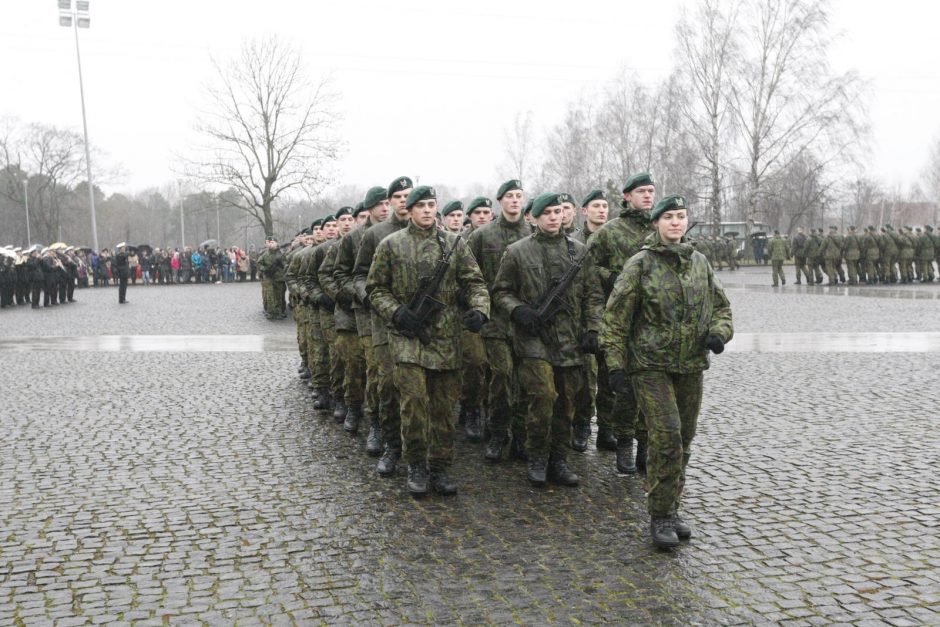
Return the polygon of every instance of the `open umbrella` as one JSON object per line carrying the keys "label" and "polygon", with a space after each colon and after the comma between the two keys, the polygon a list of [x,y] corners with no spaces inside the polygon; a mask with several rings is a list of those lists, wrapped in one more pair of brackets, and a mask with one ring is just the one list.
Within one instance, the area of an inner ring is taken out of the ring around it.
{"label": "open umbrella", "polygon": [[151,246],[147,244],[141,244],[143,245],[138,245],[135,247],[138,251],[142,252],[146,252],[151,255],[153,251]]}
{"label": "open umbrella", "polygon": [[218,240],[214,239],[208,239],[200,244],[199,246],[202,247],[212,246],[216,246],[219,244]]}

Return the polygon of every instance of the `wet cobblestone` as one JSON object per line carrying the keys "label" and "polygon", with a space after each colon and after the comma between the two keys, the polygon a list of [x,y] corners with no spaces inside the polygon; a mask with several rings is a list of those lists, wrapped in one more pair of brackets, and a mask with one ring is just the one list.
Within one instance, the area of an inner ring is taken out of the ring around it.
{"label": "wet cobblestone", "polygon": [[[689,475],[684,515],[696,527],[694,540],[669,555],[648,545],[643,480],[616,475],[611,453],[571,454],[570,460],[584,480],[578,489],[532,490],[519,463],[484,464],[478,445],[458,441],[459,496],[415,502],[405,492],[403,473],[389,481],[376,477],[362,437],[350,437],[328,417],[316,413],[297,378],[295,353],[103,353],[66,351],[4,354],[8,366],[0,370],[0,480],[0,624],[362,623],[367,624],[595,623],[664,624],[937,624],[940,620],[940,491],[938,487],[938,353],[786,354],[727,353],[713,360]],[[292,325],[266,322],[255,309],[256,285],[131,289],[132,306],[111,311],[110,292],[78,292],[81,303],[49,312],[12,311],[0,314],[1,334],[222,333],[293,334]],[[739,332],[780,331],[796,315],[813,314],[794,331],[842,331],[841,302],[854,312],[850,330],[933,330],[920,319],[938,320],[940,302],[786,294],[729,288]],[[221,302],[201,302],[202,294],[223,294]],[[916,315],[889,320],[911,306]]]}

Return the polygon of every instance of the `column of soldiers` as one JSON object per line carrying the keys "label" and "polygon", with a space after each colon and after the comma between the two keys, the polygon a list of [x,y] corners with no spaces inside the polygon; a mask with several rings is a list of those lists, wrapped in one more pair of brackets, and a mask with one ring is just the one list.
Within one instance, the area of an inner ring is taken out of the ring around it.
{"label": "column of soldiers", "polygon": [[727,264],[729,270],[732,271],[738,269],[739,265],[737,261],[737,245],[733,235],[728,235],[721,237],[716,235],[712,236],[703,236],[696,238],[695,243],[696,247],[706,258],[713,267],[719,271],[723,270],[723,263]]}
{"label": "column of soldiers", "polygon": [[[366,454],[377,457],[376,472],[382,477],[393,477],[400,464],[406,466],[406,487],[415,498],[432,491],[445,495],[457,493],[457,483],[450,475],[457,419],[470,442],[481,442],[483,459],[493,464],[511,458],[526,462],[526,477],[536,487],[549,482],[575,487],[581,478],[568,465],[568,452],[587,450],[593,415],[598,416],[597,449],[616,451],[615,469],[627,475],[646,471],[647,433],[631,386],[621,383],[614,394],[597,340],[604,305],[626,260],[639,252],[652,232],[649,216],[657,189],[649,173],[638,173],[624,183],[618,216],[610,220],[606,191],[592,190],[580,203],[585,226],[573,229],[578,203],[567,193],[547,193],[528,200],[522,182],[514,178],[498,187],[495,203],[485,197],[439,204],[434,188],[414,185],[408,176],[397,177],[387,187],[373,186],[356,207],[344,207],[299,233],[282,263],[297,326],[299,374],[312,391],[315,410],[327,412],[351,434],[367,424]],[[276,244],[258,260],[263,279],[275,283]]]}
{"label": "column of soldiers", "polygon": [[76,248],[61,243],[57,243],[47,247],[34,245],[24,250],[19,247],[8,246],[0,249],[0,308],[4,308],[29,304],[34,309],[76,302],[74,292],[78,281],[79,271],[86,264]]}
{"label": "column of soldiers", "polygon": [[782,270],[783,260],[794,259],[795,283],[800,285],[804,279],[807,285],[822,284],[825,278],[828,285],[846,284],[852,286],[858,285],[926,283],[933,282],[937,275],[933,264],[940,270],[940,234],[936,233],[932,225],[925,225],[923,229],[906,226],[896,230],[888,223],[879,229],[871,225],[859,232],[855,226],[849,226],[845,234],[840,234],[838,227],[830,226],[826,235],[822,229],[810,228],[808,235],[801,226],[789,241],[783,240],[776,230],[770,244],[772,250],[776,239],[785,243],[777,246],[780,270],[774,270],[773,285],[778,285],[778,276],[785,285]]}

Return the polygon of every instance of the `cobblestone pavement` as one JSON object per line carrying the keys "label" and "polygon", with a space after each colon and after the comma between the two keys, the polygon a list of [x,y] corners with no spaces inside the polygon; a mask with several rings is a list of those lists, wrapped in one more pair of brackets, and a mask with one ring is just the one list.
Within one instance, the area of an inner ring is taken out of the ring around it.
{"label": "cobblestone pavement", "polygon": [[[459,496],[414,502],[404,490],[404,475],[380,480],[364,452],[364,436],[350,437],[328,417],[315,412],[296,377],[297,353],[281,350],[250,352],[104,352],[66,350],[1,353],[0,388],[0,624],[206,623],[537,624],[610,622],[636,624],[940,624],[940,530],[938,353],[727,353],[712,359],[683,508],[697,535],[674,553],[657,552],[648,544],[643,479],[617,476],[610,452],[571,453],[570,460],[584,480],[577,489],[530,489],[521,463],[483,464],[480,446],[458,441]],[[114,290],[79,291],[76,304],[38,313],[20,308],[0,313],[0,335],[201,334],[291,336],[293,324],[262,319],[257,285],[130,289],[131,306],[118,307]],[[740,332],[937,331],[939,300],[761,291],[762,270],[723,273]]]}

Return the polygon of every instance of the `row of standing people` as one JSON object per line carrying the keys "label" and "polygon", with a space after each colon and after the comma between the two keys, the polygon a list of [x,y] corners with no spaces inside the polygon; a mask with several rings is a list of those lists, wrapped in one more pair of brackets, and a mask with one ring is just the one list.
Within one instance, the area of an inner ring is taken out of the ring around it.
{"label": "row of standing people", "polygon": [[[259,259],[265,308],[270,318],[284,315],[283,288],[289,286],[302,359],[301,376],[309,376],[317,410],[328,411],[352,433],[367,423],[366,452],[378,457],[377,474],[392,477],[401,459],[407,464],[407,490],[417,497],[431,490],[445,495],[457,493],[457,484],[449,473],[454,453],[453,411],[458,402],[468,437],[485,439],[482,458],[497,464],[508,455],[525,460],[527,480],[538,486],[550,481],[574,487],[580,481],[567,462],[569,451],[586,449],[592,414],[598,416],[598,446],[617,449],[616,464],[619,471],[633,475],[639,462],[650,474],[648,505],[652,538],[658,546],[673,546],[692,531],[677,513],[710,350],[719,353],[732,334],[730,308],[706,258],[681,239],[689,222],[682,197],[669,197],[654,206],[655,186],[649,173],[640,173],[624,184],[621,215],[606,222],[607,198],[597,189],[581,202],[585,214],[605,217],[588,221],[582,232],[569,231],[577,205],[568,194],[542,194],[527,203],[521,181],[509,180],[498,189],[499,214],[489,223],[474,214],[494,211],[492,201],[481,197],[467,204],[470,226],[456,233],[441,225],[456,222],[451,202],[440,210],[433,188],[413,186],[408,176],[395,179],[388,188],[372,187],[357,208],[345,207],[297,239],[295,248],[285,257],[274,240]],[[549,315],[537,303],[559,283],[567,286]],[[429,297],[435,303],[430,316],[422,315]]]}

